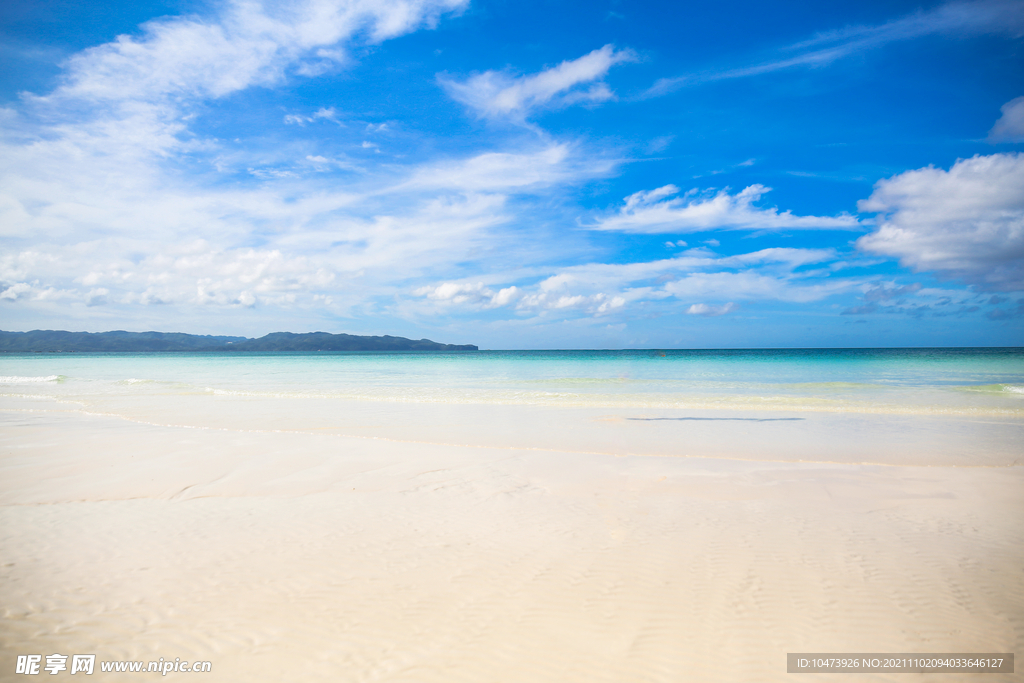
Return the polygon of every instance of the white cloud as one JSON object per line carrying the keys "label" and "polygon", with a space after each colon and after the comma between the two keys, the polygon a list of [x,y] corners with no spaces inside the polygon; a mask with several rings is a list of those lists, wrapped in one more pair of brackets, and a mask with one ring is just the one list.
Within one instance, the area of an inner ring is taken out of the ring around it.
{"label": "white cloud", "polygon": [[858,203],[860,211],[880,213],[876,231],[859,239],[856,245],[867,252],[899,258],[902,264],[918,271],[935,271],[945,276],[959,279],[984,289],[1000,291],[1024,290],[1024,154],[996,154],[957,161],[949,171],[930,167],[909,171],[878,182],[871,197]]}
{"label": "white cloud", "polygon": [[[220,147],[196,147],[210,143],[175,134],[184,128],[167,123],[160,109],[141,105],[136,119],[38,122],[28,114],[7,112],[7,125],[0,133],[0,226],[5,242],[0,258],[0,293],[5,304],[27,310],[38,302],[59,297],[73,305],[104,304],[110,314],[132,319],[156,304],[180,310],[278,306],[289,309],[330,306],[333,313],[375,312],[418,279],[451,276],[452,271],[499,249],[496,229],[513,218],[505,208],[509,193],[533,191],[609,173],[615,163],[591,159],[570,145],[551,145],[532,151],[494,152],[409,166],[390,165],[341,184],[329,175],[309,177],[354,165],[322,154],[278,155],[273,165],[251,167],[250,173],[264,181],[246,185],[203,176],[193,182],[175,170],[182,158],[222,153]],[[487,305],[509,306],[519,294],[514,286],[495,288]],[[528,240],[522,245],[501,245],[502,260],[536,244]],[[307,116],[307,122],[337,115],[326,107]]]}
{"label": "white cloud", "polygon": [[0,294],[0,299],[17,300],[18,298],[31,292],[33,288],[27,283],[16,283],[4,289]]}
{"label": "white cloud", "polygon": [[460,306],[466,306],[476,309],[499,308],[518,300],[523,293],[515,286],[503,288],[496,292],[481,282],[445,282],[435,286],[425,286],[415,289],[413,294],[433,301]]}
{"label": "white cloud", "polygon": [[[69,302],[98,304],[102,301],[121,310],[157,304],[205,308],[248,306],[323,307],[329,299],[336,313],[372,305],[376,297],[389,297],[399,283],[442,272],[493,242],[492,229],[507,219],[502,211],[503,197],[479,195],[417,201],[398,212],[362,217],[334,213],[343,203],[330,196],[306,197],[294,202],[270,192],[253,191],[232,196],[221,193],[167,196],[144,209],[107,198],[102,206],[87,207],[100,219],[110,217],[103,234],[70,233],[67,240],[38,235],[32,248],[0,254],[0,291],[4,300],[34,303],[58,293]],[[286,228],[263,233],[264,248],[239,246],[251,239],[252,226],[263,223]],[[151,230],[136,231],[137,221],[148,220]],[[211,241],[196,238],[208,234]]]}
{"label": "white cloud", "polygon": [[564,143],[551,145],[536,152],[523,153],[489,152],[460,160],[426,164],[415,172],[407,183],[400,187],[407,189],[436,189],[462,191],[506,191],[545,187],[560,183],[570,183],[610,174],[617,165],[614,161],[590,158],[574,153],[569,145]]}
{"label": "white cloud", "polygon": [[792,229],[827,229],[856,230],[861,226],[854,217],[846,215],[833,217],[797,216],[788,211],[780,213],[777,208],[760,208],[753,205],[770,189],[758,183],[732,195],[723,189],[712,196],[692,190],[681,197],[673,197],[681,191],[674,185],[667,185],[654,190],[637,192],[625,198],[625,205],[616,213],[599,220],[591,229],[646,234],[692,232],[716,229],[761,230]]}
{"label": "white cloud", "polygon": [[767,248],[753,252],[718,258],[715,262],[725,266],[734,267],[749,266],[761,264],[776,264],[791,270],[807,265],[821,263],[835,260],[837,254],[831,249],[785,248]]}
{"label": "white cloud", "polygon": [[[225,145],[191,135],[183,112],[191,96],[208,98],[230,90],[218,73],[239,88],[265,82],[255,76],[233,77],[235,65],[219,63],[225,53],[178,54],[202,28],[229,37],[247,51],[249,37],[231,22],[254,26],[268,21],[267,40],[288,42],[264,62],[279,71],[304,58],[301,46],[336,37],[373,41],[432,22],[440,11],[465,4],[454,0],[386,2],[304,2],[276,14],[256,4],[232,4],[208,26],[195,19],[168,19],[146,27],[140,36],[90,50],[73,59],[67,82],[45,98],[28,99],[20,111],[0,110],[5,124],[0,131],[0,230],[5,241],[0,256],[0,296],[7,316],[59,298],[70,312],[87,305],[104,305],[109,315],[132,321],[157,304],[177,311],[242,307],[331,308],[332,314],[373,310],[417,279],[432,278],[495,247],[494,229],[509,220],[504,192],[570,181],[595,167],[565,145],[528,153],[493,153],[437,164],[380,167],[343,184],[325,174],[355,165],[302,147],[238,153],[229,163],[244,174],[246,167],[260,182],[226,182],[201,168],[194,181],[180,167],[205,158],[220,170]],[[317,35],[316,21],[296,24],[301,13],[326,12],[327,23],[347,12],[352,22]],[[294,123],[340,122],[337,109],[323,107],[310,113],[295,114]],[[513,302],[516,289],[507,287],[494,292],[494,306]],[[169,67],[175,59],[190,61],[173,79]],[[367,126],[370,133],[387,133],[387,124]],[[77,106],[91,98],[95,108]],[[260,165],[243,164],[260,156]]]}
{"label": "white cloud", "polygon": [[80,52],[69,60],[65,82],[51,97],[110,102],[133,100],[154,101],[169,96],[219,97],[256,85],[269,85],[282,81],[288,68],[306,66],[305,72],[322,70],[326,63],[339,63],[345,56],[338,44],[359,34],[372,44],[404,34],[423,26],[432,26],[442,14],[465,7],[467,0],[308,0],[280,5],[234,0],[225,4],[220,15],[211,18],[173,17],[146,22],[141,36],[120,35],[115,41]]}
{"label": "white cloud", "polygon": [[686,313],[690,315],[698,315],[706,317],[714,317],[723,315],[733,311],[738,308],[734,303],[730,302],[719,306],[710,306],[703,303],[693,304],[687,309]]}
{"label": "white cloud", "polygon": [[107,304],[109,291],[105,288],[97,288],[89,291],[86,295],[86,306],[90,307]]}
{"label": "white cloud", "polygon": [[526,283],[522,273],[518,284],[496,292],[497,282],[509,282],[501,273],[490,275],[487,285],[482,281],[448,282],[416,289],[414,295],[446,304],[444,312],[477,311],[513,303],[515,313],[521,317],[602,317],[629,312],[634,306],[661,302],[671,311],[674,301],[684,307],[681,312],[692,315],[717,316],[738,310],[737,301],[774,301],[804,303],[822,300],[832,295],[856,291],[864,280],[852,278],[833,278],[830,273],[800,271],[801,266],[835,260],[836,252],[825,249],[789,249],[777,248],[719,258],[707,251],[691,250],[676,258],[620,264],[593,263],[561,268],[532,283]]}
{"label": "white cloud", "polygon": [[344,127],[344,125],[338,118],[336,110],[332,107],[328,108],[322,107],[311,115],[293,114],[284,115],[284,124],[293,124],[303,126],[321,119],[330,121]]}
{"label": "white cloud", "polygon": [[624,307],[629,298],[634,298],[635,292],[630,292],[628,296],[618,295],[611,296],[601,292],[587,295],[577,294],[556,293],[549,291],[541,291],[523,296],[517,305],[518,310],[547,313],[552,311],[564,314],[570,312],[580,312],[593,316],[602,316],[613,312]]}
{"label": "white cloud", "polygon": [[[534,110],[546,107],[555,108],[580,103],[598,102],[610,99],[615,95],[601,80],[615,64],[636,60],[635,54],[628,50],[615,50],[611,44],[605,46],[575,60],[567,61],[539,73],[516,77],[504,72],[490,71],[475,75],[463,82],[458,82],[445,76],[439,76],[439,81],[452,98],[466,105],[483,117],[523,120]],[[586,89],[579,86],[590,84]]]}
{"label": "white cloud", "polygon": [[1001,107],[1002,116],[996,122],[988,135],[988,140],[993,143],[1000,142],[1024,142],[1024,96],[1009,101]]}
{"label": "white cloud", "polygon": [[[322,260],[286,256],[278,250],[236,249],[220,250],[200,241],[148,256],[135,263],[123,255],[110,253],[109,244],[87,251],[80,245],[69,248],[56,248],[49,268],[37,268],[33,274],[60,286],[45,289],[22,282],[7,289],[13,293],[43,298],[40,292],[59,289],[65,298],[92,306],[114,303],[129,304],[236,305],[240,303],[250,306],[257,302],[270,303],[299,298],[330,285],[335,277]],[[61,271],[81,272],[90,265],[86,275],[76,278],[62,277]],[[0,280],[12,273],[0,270]]]}
{"label": "white cloud", "polygon": [[[386,140],[388,152],[400,150],[411,130],[403,125],[353,123],[346,131],[329,125],[331,137],[349,133],[339,146],[289,127],[270,143],[204,138],[193,130],[192,104],[338,66],[352,44],[376,41],[432,24],[442,12],[465,5],[461,0],[305,0],[282,7],[229,0],[215,17],[165,19],[144,26],[140,33],[77,55],[58,89],[0,112],[0,233],[0,303],[7,321],[27,310],[54,320],[117,320],[120,326],[206,315],[218,326],[254,313],[278,322],[303,309],[326,321],[349,315],[372,321],[394,311],[468,312],[494,318],[559,320],[676,314],[722,315],[752,301],[814,302],[859,286],[864,281],[834,277],[838,255],[829,249],[768,249],[727,257],[672,237],[673,259],[634,263],[587,263],[602,240],[587,241],[558,221],[573,205],[558,189],[614,174],[622,160],[594,155],[584,143],[520,142],[470,153],[374,165],[361,153],[359,166],[337,151]],[[648,233],[730,229],[859,228],[854,218],[802,216],[756,205],[768,188],[758,185],[741,190],[682,194],[673,185],[635,194],[593,229]],[[613,95],[602,81],[612,66],[634,57],[608,46],[540,73],[520,77],[491,71],[454,85],[483,116],[523,120],[538,109],[605,100]],[[299,126],[328,121],[343,125],[338,111],[318,103],[285,116],[285,122]],[[228,98],[194,109],[203,116],[225,113],[238,105]]]}
{"label": "white cloud", "polygon": [[[192,136],[188,128],[195,116],[188,112],[197,101],[221,97],[252,86],[277,84],[308,58],[323,59],[327,48],[339,50],[351,42],[376,42],[434,24],[442,13],[461,9],[468,0],[300,0],[284,5],[228,0],[210,17],[170,17],[146,23],[138,36],[120,36],[115,41],[82,51],[68,60],[59,86],[45,96],[24,95],[21,111],[5,110],[2,155],[13,175],[1,179],[0,187],[35,185],[36,190],[57,176],[67,178],[80,170],[76,184],[103,184],[102,196],[111,189],[129,194],[146,184],[168,184],[168,177],[157,181],[161,164],[174,157],[211,155],[224,147],[223,142]],[[335,109],[324,106],[311,114],[289,114],[285,122],[303,124],[318,120],[339,122]],[[252,161],[234,167],[251,168],[257,177],[289,176],[290,170]],[[41,202],[48,204],[67,193],[51,187]],[[25,175],[45,166],[43,183],[28,180]],[[89,223],[88,210],[75,214]],[[18,210],[19,204],[4,206],[0,209]],[[223,169],[223,160],[212,164]]]}
{"label": "white cloud", "polygon": [[970,2],[951,2],[927,11],[920,11],[883,24],[872,26],[852,26],[839,30],[822,33],[810,39],[783,48],[776,59],[737,68],[713,70],[660,79],[644,93],[644,97],[657,97],[685,86],[730,79],[754,76],[796,67],[820,68],[841,59],[895,42],[937,34],[968,35],[995,33],[1018,37],[1024,34],[1024,4],[1017,0],[977,0]]}

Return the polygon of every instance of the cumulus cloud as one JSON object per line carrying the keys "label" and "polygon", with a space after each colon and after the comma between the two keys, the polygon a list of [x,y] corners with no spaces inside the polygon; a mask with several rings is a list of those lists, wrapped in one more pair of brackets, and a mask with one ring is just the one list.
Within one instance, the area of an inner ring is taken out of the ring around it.
{"label": "cumulus cloud", "polygon": [[5,288],[0,294],[0,299],[5,299],[13,301],[32,292],[33,288],[30,284],[22,282],[13,284]]}
{"label": "cumulus cloud", "polygon": [[[247,305],[252,306],[258,301],[265,303],[292,303],[330,285],[336,276],[323,260],[283,255],[279,250],[237,249],[221,250],[200,240],[134,261],[101,248],[93,253],[83,254],[81,249],[56,249],[49,268],[36,268],[33,273],[50,282],[59,283],[59,287],[46,287],[22,281],[11,286],[0,297],[12,298],[6,292],[39,300],[48,296],[47,292],[59,290],[64,298],[91,306],[117,304]],[[0,266],[0,281],[19,275],[14,270]],[[84,275],[70,278],[59,270],[86,271]]]}
{"label": "cumulus cloud", "polygon": [[467,305],[477,308],[495,308],[505,306],[514,301],[522,294],[516,286],[503,288],[496,292],[481,282],[469,283],[446,282],[436,286],[425,286],[414,290],[414,295],[424,297],[434,301],[448,303],[456,305]]}
{"label": "cumulus cloud", "polygon": [[445,282],[439,285],[419,287],[412,294],[441,304],[446,309],[454,308],[473,311],[502,308],[512,305],[517,312],[525,314],[543,314],[553,311],[563,314],[580,313],[599,316],[621,308],[628,300],[622,296],[610,296],[601,292],[581,294],[570,291],[562,277],[554,275],[527,291],[515,285],[495,290],[481,282]]}
{"label": "cumulus cloud", "polygon": [[861,211],[879,213],[876,231],[857,240],[857,246],[868,252],[898,258],[902,264],[917,271],[934,271],[946,277],[958,279],[984,290],[1015,291],[1024,289],[1024,154],[994,154],[957,161],[948,171],[932,167],[909,171],[878,182],[871,196],[857,205]]}
{"label": "cumulus cloud", "polygon": [[988,140],[993,143],[1004,142],[1024,142],[1024,96],[1009,101],[1001,107],[1002,116],[996,122],[988,135]]}
{"label": "cumulus cloud", "polygon": [[735,194],[730,194],[726,188],[712,195],[692,190],[679,197],[680,189],[674,185],[667,185],[654,190],[637,192],[625,198],[625,203],[616,213],[601,219],[589,228],[597,230],[650,234],[665,233],[694,232],[716,229],[750,230],[805,229],[828,229],[851,230],[859,229],[860,225],[856,218],[845,214],[833,217],[799,216],[788,210],[780,213],[777,208],[763,208],[753,205],[771,189],[756,183]]}
{"label": "cumulus cloud", "polygon": [[[397,214],[379,214],[371,217],[331,216],[329,197],[307,199],[294,206],[267,193],[244,193],[239,199],[250,198],[255,202],[243,213],[214,220],[216,203],[197,202],[200,206],[175,207],[170,197],[166,213],[168,236],[157,231],[129,235],[132,215],[117,217],[127,225],[122,231],[92,240],[77,239],[64,243],[39,241],[33,248],[0,253],[0,300],[28,308],[58,295],[71,304],[108,305],[122,312],[162,304],[186,309],[230,307],[325,308],[344,313],[355,307],[372,307],[376,298],[394,293],[398,284],[448,269],[453,261],[461,261],[491,242],[490,230],[504,220],[501,196],[468,196],[419,202]],[[258,248],[237,246],[248,239],[250,222],[274,217],[284,225],[297,225],[305,229],[264,235],[267,246]],[[204,229],[192,233],[179,223],[193,212],[212,220],[199,222]],[[195,238],[197,232],[210,233],[211,241]]]}
{"label": "cumulus cloud", "polygon": [[516,77],[506,72],[490,71],[475,75],[463,82],[459,82],[446,76],[439,76],[439,81],[452,98],[473,110],[481,117],[523,120],[533,111],[542,108],[558,108],[580,103],[594,103],[610,99],[615,95],[602,80],[611,67],[619,63],[637,60],[635,54],[629,50],[617,50],[609,44],[577,59],[565,61],[556,66],[538,73]]}
{"label": "cumulus cloud", "polygon": [[[802,265],[836,261],[837,253],[826,249],[766,249],[745,254],[720,256],[698,250],[691,250],[675,258],[619,264],[594,263],[560,268],[536,280],[537,267],[530,270],[531,282],[521,275],[518,283],[497,291],[497,286],[474,282],[447,282],[417,289],[414,293],[429,300],[446,302],[448,312],[471,311],[510,305],[518,316],[587,316],[598,318],[619,314],[657,302],[666,302],[669,310],[675,305],[682,305],[680,312],[691,315],[720,316],[739,309],[737,301],[775,301],[805,303],[856,290],[864,284],[861,279],[832,277],[830,273],[801,271]],[[491,283],[504,281],[500,273],[490,276]]]}
{"label": "cumulus cloud", "polygon": [[[610,295],[600,292],[593,294],[577,294],[557,293],[549,291],[541,291],[523,297],[517,307],[524,311],[531,310],[567,312],[572,311],[580,311],[591,316],[600,316],[608,314],[624,307],[628,300],[627,296],[619,295]],[[629,298],[636,293],[631,291]]]}

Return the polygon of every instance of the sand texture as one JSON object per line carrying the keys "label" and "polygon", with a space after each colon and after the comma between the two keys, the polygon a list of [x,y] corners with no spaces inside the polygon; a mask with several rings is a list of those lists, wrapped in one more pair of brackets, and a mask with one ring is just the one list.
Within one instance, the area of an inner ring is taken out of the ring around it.
{"label": "sand texture", "polygon": [[[220,681],[568,682],[786,681],[786,652],[1024,652],[1024,472],[1020,423],[856,416],[761,413],[692,413],[486,409],[486,413],[424,413],[363,415],[349,428],[331,428],[321,415],[286,415],[272,404],[232,399],[193,416],[183,407],[112,406],[89,413],[70,403],[7,397],[0,404],[0,570],[3,611],[0,680],[31,680],[12,674],[16,654],[95,653],[98,660],[175,658],[212,661],[211,674],[168,674],[169,679]],[[846,675],[849,681],[967,680],[966,675]],[[86,681],[153,679],[155,674],[97,673]],[[986,682],[1024,680],[1019,674],[980,676]],[[796,681],[836,680],[835,676],[803,674]]]}

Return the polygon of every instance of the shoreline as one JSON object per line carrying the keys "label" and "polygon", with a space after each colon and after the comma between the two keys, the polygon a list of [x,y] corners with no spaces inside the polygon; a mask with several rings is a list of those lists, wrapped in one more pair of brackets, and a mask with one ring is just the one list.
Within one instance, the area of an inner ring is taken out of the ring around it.
{"label": "shoreline", "polygon": [[755,462],[791,462],[934,466],[1012,466],[1024,463],[1018,444],[1024,442],[1024,420],[1015,416],[934,415],[807,411],[559,406],[422,402],[361,401],[346,399],[287,398],[203,393],[107,396],[73,399],[39,395],[0,395],[0,409],[23,410],[43,415],[62,404],[55,412],[86,417],[108,418],[156,428],[219,431],[242,434],[303,434],[407,444],[458,448],[513,449],[618,456],[749,460]]}

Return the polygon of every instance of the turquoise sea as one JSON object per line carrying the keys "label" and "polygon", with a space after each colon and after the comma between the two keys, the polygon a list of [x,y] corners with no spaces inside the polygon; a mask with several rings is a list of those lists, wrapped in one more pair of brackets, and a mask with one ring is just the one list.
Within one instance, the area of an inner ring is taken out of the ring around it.
{"label": "turquoise sea", "polygon": [[742,409],[871,413],[956,414],[1024,417],[1024,348],[969,348],[959,349],[654,350],[598,351],[487,351],[456,353],[308,353],[240,354],[236,353],[32,354],[0,356],[0,393],[9,396],[35,396],[88,403],[108,397],[239,396],[381,402],[659,408]]}

